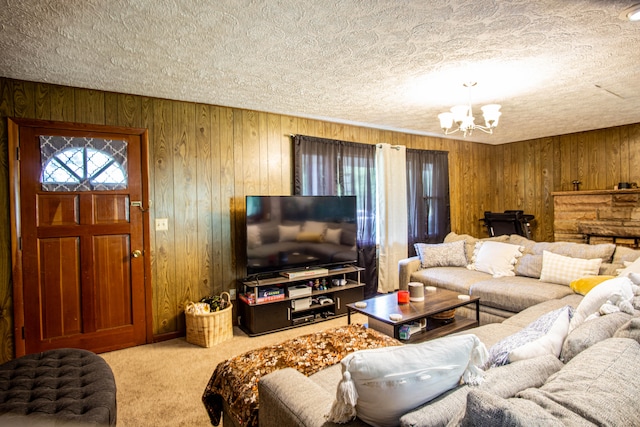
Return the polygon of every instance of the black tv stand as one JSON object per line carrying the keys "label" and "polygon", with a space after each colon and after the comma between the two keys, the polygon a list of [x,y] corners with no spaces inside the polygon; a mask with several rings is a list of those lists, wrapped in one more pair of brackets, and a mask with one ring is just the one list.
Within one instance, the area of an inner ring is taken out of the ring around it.
{"label": "black tv stand", "polygon": [[[261,279],[255,275],[238,281],[238,312],[240,328],[250,336],[254,336],[304,325],[310,323],[322,321],[347,314],[347,304],[362,300],[364,296],[364,285],[360,280],[360,273],[364,268],[351,265],[346,265],[329,269],[327,273],[319,274],[308,274],[303,277],[289,278],[280,275]],[[274,288],[274,295],[264,296],[262,301],[257,301],[261,289],[265,291],[270,288]],[[333,303],[318,303],[317,299],[323,295],[331,299]],[[275,295],[275,288],[282,289],[284,293],[280,295]],[[340,279],[341,284],[334,285],[333,279]],[[313,282],[313,286],[307,289],[309,282]],[[251,294],[253,298],[246,296]]]}

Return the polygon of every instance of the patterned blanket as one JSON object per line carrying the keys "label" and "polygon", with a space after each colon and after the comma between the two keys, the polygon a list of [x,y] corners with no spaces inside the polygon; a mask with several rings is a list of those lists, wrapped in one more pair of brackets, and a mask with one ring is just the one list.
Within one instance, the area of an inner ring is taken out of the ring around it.
{"label": "patterned blanket", "polygon": [[265,347],[247,352],[218,364],[203,394],[202,399],[213,425],[220,425],[223,406],[223,402],[227,402],[230,414],[225,414],[235,418],[236,423],[243,426],[257,426],[259,401],[258,384],[260,377],[274,371],[288,367],[294,368],[305,375],[309,376],[327,367],[338,363],[348,354],[357,350],[402,345],[399,341],[376,331],[357,324],[352,324],[294,338],[272,346]]}

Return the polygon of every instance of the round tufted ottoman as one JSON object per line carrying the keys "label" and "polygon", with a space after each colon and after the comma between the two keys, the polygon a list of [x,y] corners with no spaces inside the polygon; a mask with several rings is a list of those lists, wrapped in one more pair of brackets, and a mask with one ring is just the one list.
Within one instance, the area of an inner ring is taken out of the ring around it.
{"label": "round tufted ottoman", "polygon": [[39,425],[48,421],[56,425],[69,423],[111,425],[116,426],[116,387],[112,370],[103,358],[89,351],[77,349],[57,349],[40,353],[27,355],[0,365],[0,425],[15,424],[31,425],[35,421]]}

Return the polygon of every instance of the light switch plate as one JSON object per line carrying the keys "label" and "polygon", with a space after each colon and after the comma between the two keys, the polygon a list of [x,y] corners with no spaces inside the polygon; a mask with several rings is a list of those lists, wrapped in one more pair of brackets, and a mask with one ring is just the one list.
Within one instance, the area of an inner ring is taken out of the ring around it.
{"label": "light switch plate", "polygon": [[155,227],[156,231],[167,231],[168,229],[168,218],[156,218],[155,221]]}

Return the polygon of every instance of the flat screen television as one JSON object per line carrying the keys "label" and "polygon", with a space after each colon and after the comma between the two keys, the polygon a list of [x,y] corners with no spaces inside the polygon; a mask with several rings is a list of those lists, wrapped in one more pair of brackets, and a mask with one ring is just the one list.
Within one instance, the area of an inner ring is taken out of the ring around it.
{"label": "flat screen television", "polygon": [[324,267],[357,263],[357,219],[356,196],[246,196],[246,240],[247,276],[263,273],[307,269],[313,267]]}

